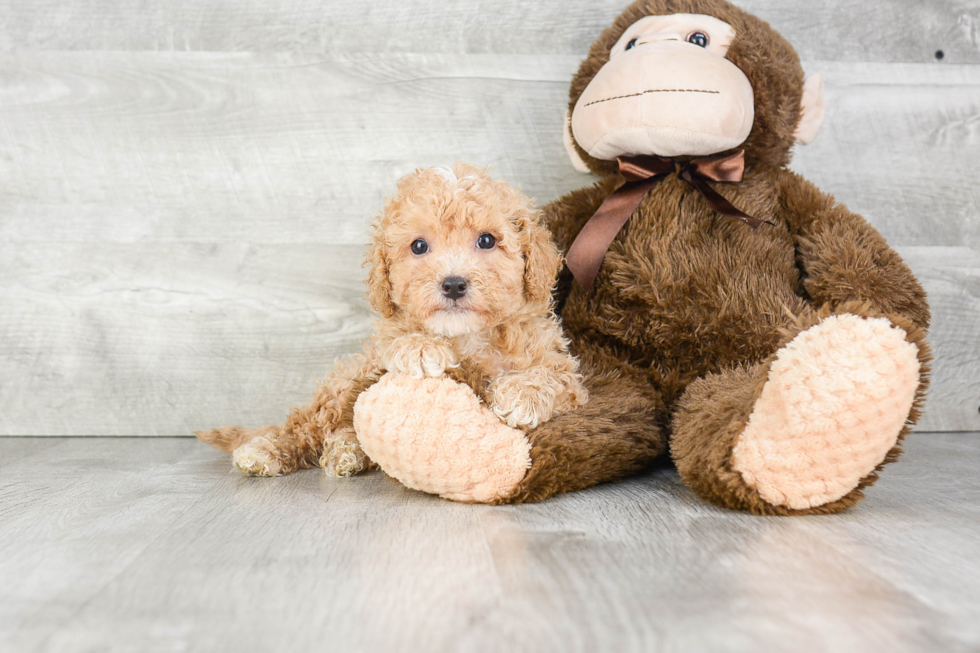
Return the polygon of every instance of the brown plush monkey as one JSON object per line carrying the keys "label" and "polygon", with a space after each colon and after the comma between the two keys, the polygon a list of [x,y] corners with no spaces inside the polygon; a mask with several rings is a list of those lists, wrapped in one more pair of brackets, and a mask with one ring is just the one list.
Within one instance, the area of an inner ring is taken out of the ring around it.
{"label": "brown plush monkey", "polygon": [[[551,228],[578,279],[561,298],[563,324],[586,375],[591,401],[526,433],[531,447],[523,480],[499,494],[497,502],[532,501],[637,473],[669,452],[685,482],[704,498],[722,506],[765,514],[832,513],[858,502],[883,465],[897,459],[902,439],[917,419],[927,383],[929,352],[924,340],[930,317],[924,291],[906,266],[873,227],[787,168],[794,143],[812,140],[824,116],[820,78],[805,79],[796,52],[770,25],[722,0],[640,0],[630,5],[596,41],[572,82],[566,140],[576,164],[603,177],[597,184],[568,194],[544,208]],[[378,464],[397,478],[413,477],[416,488],[446,495],[444,485],[426,486],[426,451],[413,451],[410,461],[393,454]],[[412,399],[375,386],[364,395],[372,410],[412,414]],[[357,433],[366,451],[391,445],[398,432],[377,428],[362,420]],[[484,474],[463,462],[444,460],[438,476],[454,476],[462,487]],[[440,416],[414,415],[438,441]]]}

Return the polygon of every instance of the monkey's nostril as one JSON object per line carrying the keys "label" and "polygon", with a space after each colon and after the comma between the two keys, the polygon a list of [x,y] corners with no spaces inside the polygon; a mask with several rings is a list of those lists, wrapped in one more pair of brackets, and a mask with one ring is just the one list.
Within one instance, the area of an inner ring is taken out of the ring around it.
{"label": "monkey's nostril", "polygon": [[467,288],[467,281],[460,277],[449,277],[444,279],[441,285],[443,295],[451,299],[457,299],[465,295]]}

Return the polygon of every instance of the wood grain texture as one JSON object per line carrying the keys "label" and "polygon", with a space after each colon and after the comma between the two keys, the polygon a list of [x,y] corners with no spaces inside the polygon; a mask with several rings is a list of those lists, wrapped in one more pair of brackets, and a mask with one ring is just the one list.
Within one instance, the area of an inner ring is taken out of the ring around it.
{"label": "wood grain texture", "polygon": [[883,64],[846,64],[816,61],[805,63],[808,72],[819,72],[826,78],[827,117],[821,132],[810,146],[798,147],[792,167],[867,219],[886,236],[894,246],[941,245],[945,246],[980,245],[980,191],[977,187],[973,152],[980,151],[980,66],[941,67],[930,65]]}
{"label": "wood grain texture", "polygon": [[918,428],[923,430],[958,431],[980,429],[980,247],[911,247],[897,249],[927,290],[932,316],[929,341],[934,357],[931,375],[932,383],[927,399],[925,413]]}
{"label": "wood grain texture", "polygon": [[[593,40],[627,4],[628,0],[504,2],[485,0],[407,0],[366,3],[335,0],[264,0],[246,3],[231,3],[220,0],[179,0],[149,4],[132,0],[1,0],[0,5],[0,48],[7,51],[24,50],[301,51],[331,53],[385,53],[392,52],[584,54]],[[980,63],[980,7],[975,0],[945,0],[934,2],[907,0],[878,0],[872,4],[833,0],[816,5],[805,0],[743,0],[737,4],[771,23],[807,58],[853,61],[928,62],[942,48],[948,63]]]}
{"label": "wood grain texture", "polygon": [[[287,405],[304,401],[336,355],[356,350],[370,323],[362,292],[360,261],[369,223],[397,178],[415,167],[461,159],[493,165],[497,173],[544,202],[591,181],[568,165],[560,140],[560,118],[577,57],[508,55],[356,55],[160,53],[14,53],[0,59],[0,324],[0,434],[178,434],[223,422],[264,423],[281,420]],[[824,72],[831,106],[824,134],[797,154],[794,167],[874,223],[905,256],[928,288],[936,315],[931,341],[939,354],[924,429],[967,430],[980,428],[980,292],[977,287],[980,189],[976,184],[971,154],[980,147],[980,66],[810,63],[806,67]]]}
{"label": "wood grain texture", "polygon": [[[831,651],[845,653],[878,650],[967,652],[980,648],[979,552],[980,488],[973,479],[980,456],[980,433],[949,435],[915,434],[902,461],[892,466],[862,504],[846,513],[827,517],[764,518],[717,509],[699,500],[668,470],[526,506],[491,507],[455,504],[407,490],[378,472],[342,481],[312,470],[274,479],[245,478],[230,468],[229,458],[190,439],[64,439],[0,472],[0,577],[0,649],[17,653],[47,652],[312,650],[373,651],[701,651]],[[0,460],[21,441],[0,438]]]}
{"label": "wood grain texture", "polygon": [[[6,242],[69,241],[120,242],[157,241],[362,244],[369,217],[376,213],[398,177],[420,166],[462,159],[492,166],[497,174],[544,202],[590,181],[570,168],[560,141],[568,81],[579,62],[576,56],[413,55],[326,57],[301,54],[24,53],[0,56],[0,73],[9,80],[0,96],[0,211],[0,239]],[[980,146],[980,66],[944,66],[920,64],[845,64],[817,61],[806,66],[825,75],[830,110],[824,129],[812,145],[798,149],[793,167],[867,217],[897,246],[980,243],[980,208],[972,155]]]}
{"label": "wood grain texture", "polygon": [[[336,356],[357,350],[370,328],[370,313],[361,296],[360,246],[100,245],[82,244],[37,245],[0,261],[0,295],[18,309],[15,315],[0,315],[3,370],[0,385],[0,433],[15,435],[168,435],[224,423],[265,424],[283,420],[287,406],[305,402]],[[933,386],[921,428],[964,430],[980,426],[977,404],[980,394],[978,317],[980,313],[980,253],[973,248],[899,248],[928,291],[935,319],[930,340],[935,351]],[[32,266],[31,260],[46,261],[42,274]]]}
{"label": "wood grain texture", "polygon": [[566,161],[559,132],[572,58],[475,55],[465,57],[413,55],[329,58],[303,54],[24,53],[0,57],[0,73],[10,79],[0,100],[0,180],[1,239],[7,241],[165,241],[287,243],[291,242],[364,243],[368,219],[378,211],[398,178],[418,167],[462,159],[494,166],[498,174],[520,184],[533,196],[546,200],[584,183]]}
{"label": "wood grain texture", "polygon": [[[305,402],[336,356],[356,350],[369,328],[368,308],[362,300],[361,247],[320,245],[256,246],[244,245],[82,244],[35,245],[0,258],[0,296],[17,308],[17,319],[2,319],[3,375],[0,385],[0,431],[13,434],[140,435],[183,434],[218,423],[271,423],[285,418],[287,403]],[[32,265],[33,260],[45,261],[41,270]]]}

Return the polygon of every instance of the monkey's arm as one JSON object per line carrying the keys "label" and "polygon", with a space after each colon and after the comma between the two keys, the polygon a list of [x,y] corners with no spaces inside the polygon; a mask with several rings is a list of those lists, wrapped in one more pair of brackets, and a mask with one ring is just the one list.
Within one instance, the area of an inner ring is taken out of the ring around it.
{"label": "monkey's arm", "polygon": [[797,263],[803,273],[803,288],[816,305],[836,308],[851,301],[867,303],[873,311],[886,315],[902,316],[923,330],[928,330],[930,316],[926,293],[898,254],[890,248],[881,234],[857,214],[853,213],[798,175],[787,171],[780,173],[780,211],[788,224],[796,245]]}

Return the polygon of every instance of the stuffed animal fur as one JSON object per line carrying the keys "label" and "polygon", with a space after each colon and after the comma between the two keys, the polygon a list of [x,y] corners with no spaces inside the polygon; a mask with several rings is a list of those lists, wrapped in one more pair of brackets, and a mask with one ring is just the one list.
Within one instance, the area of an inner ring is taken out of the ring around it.
{"label": "stuffed animal fur", "polygon": [[[728,508],[778,515],[838,512],[858,502],[884,465],[898,459],[901,443],[918,417],[927,384],[929,352],[925,339],[930,317],[925,293],[908,268],[873,227],[787,168],[794,143],[812,140],[824,115],[819,77],[805,78],[796,52],[770,25],[722,0],[640,0],[631,4],[597,40],[572,81],[566,139],[576,165],[601,177],[597,184],[569,193],[543,209],[559,248],[566,253],[587,222],[624,182],[616,158],[663,156],[678,166],[645,193],[609,246],[592,284],[566,283],[557,291],[563,325],[580,364],[591,400],[527,432],[501,427],[490,432],[465,425],[486,423],[487,408],[474,399],[464,406],[458,399],[471,391],[447,379],[429,385],[381,382],[360,395],[353,417],[361,445],[384,470],[422,490],[455,498],[490,475],[509,480],[478,500],[501,503],[533,501],[636,474],[669,454],[685,483],[704,499]],[[681,172],[693,158],[739,153],[745,160],[741,182],[706,184],[745,214],[764,222],[757,229],[718,211]],[[446,429],[444,416],[418,406],[438,406],[440,393],[452,400],[454,428]],[[487,453],[479,465],[473,456],[446,456],[447,441]],[[528,455],[493,457],[492,451],[527,451]]]}

